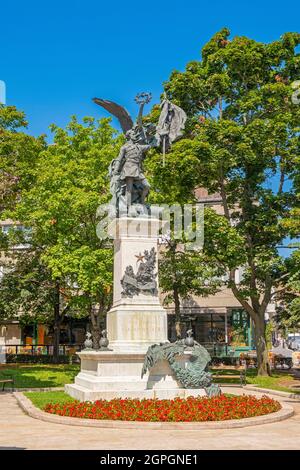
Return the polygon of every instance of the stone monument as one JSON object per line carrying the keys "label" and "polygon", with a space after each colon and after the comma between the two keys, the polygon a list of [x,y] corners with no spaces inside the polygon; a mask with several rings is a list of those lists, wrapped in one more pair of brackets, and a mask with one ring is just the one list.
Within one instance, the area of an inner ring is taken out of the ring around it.
{"label": "stone monument", "polygon": [[[180,382],[174,373],[174,366],[170,367],[167,356],[163,356],[150,367],[146,359],[154,344],[159,345],[168,344],[167,331],[167,313],[160,303],[158,295],[158,240],[161,221],[146,202],[150,186],[143,172],[143,161],[151,147],[161,147],[163,154],[182,134],[186,118],[184,111],[166,99],[162,101],[160,119],[156,126],[152,124],[144,125],[142,119],[143,107],[150,101],[151,95],[147,93],[141,93],[135,98],[140,107],[138,117],[135,125],[125,109],[113,102],[96,98],[93,100],[118,118],[126,138],[126,142],[122,147],[117,158],[111,162],[109,170],[112,199],[110,207],[110,223],[108,229],[109,234],[114,240],[114,278],[113,305],[107,316],[107,339],[105,330],[106,348],[99,346],[98,350],[88,348],[78,353],[81,360],[81,370],[75,379],[75,383],[66,385],[65,390],[71,396],[82,401],[121,397],[140,398],[172,398],[179,396],[206,394],[204,389],[189,389]],[[181,369],[185,369],[193,352],[181,346],[175,360]]]}

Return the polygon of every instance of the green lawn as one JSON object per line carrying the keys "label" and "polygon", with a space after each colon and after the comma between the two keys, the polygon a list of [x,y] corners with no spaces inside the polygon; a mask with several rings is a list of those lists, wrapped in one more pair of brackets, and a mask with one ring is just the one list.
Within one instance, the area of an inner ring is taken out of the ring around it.
{"label": "green lawn", "polygon": [[[271,377],[257,377],[255,369],[248,369],[246,375],[246,383],[249,384],[256,385],[263,388],[276,390],[299,394],[300,392],[299,388],[293,388],[293,385],[300,385],[300,378],[296,378],[292,375],[290,373],[278,371],[273,371]],[[220,383],[220,384],[225,383],[239,384],[239,374],[237,371],[237,378],[228,376],[228,379],[223,378],[217,379],[217,378],[213,381]],[[220,375],[232,374],[233,371],[224,370],[219,370]]]}
{"label": "green lawn", "polygon": [[291,375],[292,374],[277,371],[272,373],[272,376],[260,377],[256,376],[256,372],[250,369],[247,373],[247,383],[260,386],[260,387],[270,389],[288,392],[293,393],[300,393],[299,388],[293,388],[293,385],[300,385],[300,379],[297,379]]}
{"label": "green lawn", "polygon": [[[15,380],[15,388],[32,388],[55,387],[62,387],[68,383],[73,383],[76,375],[79,373],[80,365],[58,365],[48,364],[44,365],[40,364],[36,365],[19,365],[0,367],[0,378],[5,378],[13,375]],[[247,383],[270,389],[296,393],[300,393],[299,388],[293,388],[293,385],[300,385],[300,378],[297,379],[289,373],[279,371],[273,372],[272,377],[257,377],[255,369],[247,369]],[[229,376],[228,379],[214,379],[219,383],[234,383],[239,384],[239,377],[235,378]],[[229,372],[223,369],[220,374],[225,375]]]}
{"label": "green lawn", "polygon": [[25,365],[21,365],[9,366],[0,368],[0,378],[6,378],[10,376],[14,377],[16,388],[32,388],[55,387],[63,387],[65,384],[74,382],[74,378],[78,373],[80,369],[79,365],[68,365],[61,364],[57,365],[51,364]]}
{"label": "green lawn", "polygon": [[49,392],[25,392],[24,395],[31,400],[34,405],[38,408],[43,409],[47,403],[62,403],[73,402],[77,400],[75,400],[64,392],[62,391],[53,391]]}

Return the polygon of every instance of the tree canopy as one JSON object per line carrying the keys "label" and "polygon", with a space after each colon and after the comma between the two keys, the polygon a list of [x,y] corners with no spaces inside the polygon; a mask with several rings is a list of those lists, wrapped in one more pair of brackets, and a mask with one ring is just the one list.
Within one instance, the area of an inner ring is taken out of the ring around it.
{"label": "tree canopy", "polygon": [[[10,244],[10,258],[14,258],[1,289],[3,315],[7,315],[15,310],[16,296],[21,310],[28,313],[29,317],[44,314],[44,321],[54,320],[58,330],[65,313],[76,315],[90,315],[93,328],[99,332],[101,316],[105,314],[110,305],[112,292],[112,246],[109,241],[99,240],[96,234],[98,206],[108,201],[109,197],[108,165],[118,150],[121,143],[107,118],[96,122],[93,118],[86,118],[80,124],[74,116],[65,130],[52,125],[53,144],[41,146],[34,151],[34,160],[27,156],[22,164],[22,173],[17,182],[16,186],[21,195],[13,204],[7,203],[4,215],[20,223],[30,231],[26,234],[29,247],[26,251],[12,249],[16,242],[16,230],[9,234]],[[17,236],[20,243],[24,232],[18,232]],[[11,296],[10,288],[13,288],[14,296]],[[30,183],[26,182],[30,174]]]}
{"label": "tree canopy", "polygon": [[[153,172],[153,180],[157,187],[157,194],[168,201],[181,196],[181,189],[176,185],[184,179],[183,164],[188,161],[188,179],[191,184],[190,191],[186,193],[186,201],[190,198],[195,187],[206,187],[210,193],[220,193],[225,214],[218,214],[211,209],[205,213],[210,220],[206,227],[203,254],[230,274],[228,283],[233,293],[254,321],[259,370],[259,374],[267,373],[268,364],[264,319],[267,306],[288,273],[288,266],[278,250],[288,236],[300,234],[294,223],[295,212],[299,210],[299,195],[294,184],[299,178],[299,137],[300,107],[292,101],[293,83],[300,75],[300,56],[296,48],[300,43],[300,33],[286,33],[279,40],[266,44],[244,37],[235,37],[231,39],[229,30],[224,29],[219,32],[203,47],[201,60],[188,63],[184,72],[174,71],[165,85],[166,96],[186,111],[188,115],[185,137],[167,154],[164,168],[159,161]],[[235,280],[235,270],[241,265],[245,267],[243,279],[238,285]]]}

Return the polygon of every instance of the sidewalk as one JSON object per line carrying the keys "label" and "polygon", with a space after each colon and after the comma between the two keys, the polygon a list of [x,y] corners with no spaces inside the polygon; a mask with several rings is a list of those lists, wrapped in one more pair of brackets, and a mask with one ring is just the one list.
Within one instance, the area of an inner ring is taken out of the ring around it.
{"label": "sidewalk", "polygon": [[[24,414],[11,393],[0,393],[0,448],[31,449],[118,449],[163,449],[167,450],[196,449],[300,449],[300,402],[296,403],[289,399],[278,397],[273,397],[293,405],[296,414],[287,420],[275,423],[244,428],[217,430],[180,431],[160,430],[142,430],[124,429],[108,429],[79,427],[42,422]],[[245,389],[240,393],[249,393]]]}

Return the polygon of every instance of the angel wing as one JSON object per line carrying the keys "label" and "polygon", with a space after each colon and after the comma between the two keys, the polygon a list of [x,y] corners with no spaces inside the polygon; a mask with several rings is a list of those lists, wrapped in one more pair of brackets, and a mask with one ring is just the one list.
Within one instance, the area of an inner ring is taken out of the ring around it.
{"label": "angel wing", "polygon": [[111,101],[98,98],[93,98],[93,101],[98,105],[102,107],[118,119],[122,129],[124,133],[125,133],[132,128],[134,124],[132,119],[128,112],[127,112],[125,108]]}

